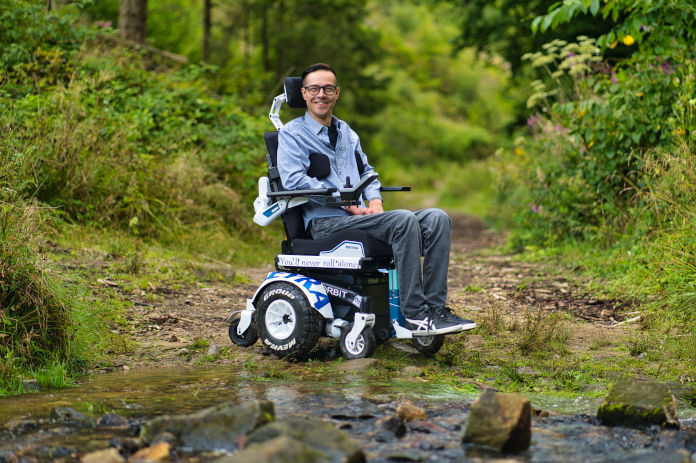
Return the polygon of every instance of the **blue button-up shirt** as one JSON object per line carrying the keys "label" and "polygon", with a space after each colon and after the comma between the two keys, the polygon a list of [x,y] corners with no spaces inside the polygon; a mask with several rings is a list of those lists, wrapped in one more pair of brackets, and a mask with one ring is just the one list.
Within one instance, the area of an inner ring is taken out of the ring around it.
{"label": "blue button-up shirt", "polygon": [[[306,189],[343,188],[348,176],[353,187],[361,179],[355,157],[356,151],[361,157],[364,168],[363,177],[374,172],[374,168],[368,164],[367,158],[361,147],[358,135],[344,122],[332,116],[333,122],[338,128],[338,137],[335,151],[331,145],[328,134],[328,128],[317,121],[308,112],[302,117],[297,118],[282,127],[279,133],[279,142],[277,159],[278,169],[284,189],[291,190]],[[313,202],[303,205],[305,228],[313,218],[351,215],[345,209],[337,207],[329,207]],[[329,158],[331,167],[329,176],[322,179],[307,176],[310,153],[326,154]],[[379,181],[375,180],[365,189],[365,196],[370,200],[377,198],[381,199]]]}

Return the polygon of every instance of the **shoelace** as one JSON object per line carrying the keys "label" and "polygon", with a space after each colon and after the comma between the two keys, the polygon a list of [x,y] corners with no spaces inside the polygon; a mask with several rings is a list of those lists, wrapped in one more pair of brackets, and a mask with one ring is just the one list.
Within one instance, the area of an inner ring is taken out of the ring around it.
{"label": "shoelace", "polygon": [[430,309],[432,313],[439,318],[444,319],[448,319],[453,316],[452,310],[447,307],[437,307]]}

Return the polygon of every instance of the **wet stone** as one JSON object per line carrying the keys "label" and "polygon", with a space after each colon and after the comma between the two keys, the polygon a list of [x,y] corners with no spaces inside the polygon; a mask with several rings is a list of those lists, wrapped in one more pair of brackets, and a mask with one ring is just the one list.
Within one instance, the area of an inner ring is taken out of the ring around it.
{"label": "wet stone", "polygon": [[676,410],[676,401],[668,385],[648,381],[628,379],[623,379],[616,382],[607,395],[604,401],[598,410],[597,416],[601,423],[607,425],[639,426],[654,425],[679,428],[679,423]]}
{"label": "wet stone", "polygon": [[99,427],[126,429],[130,426],[126,418],[116,414],[110,413],[102,416],[98,419],[96,425]]}
{"label": "wet stone", "polygon": [[665,429],[659,433],[653,446],[659,449],[686,449],[692,452],[696,452],[696,431],[692,430],[685,430]]}
{"label": "wet stone", "polygon": [[232,455],[215,460],[214,463],[275,463],[292,462],[315,463],[332,463],[344,460],[335,460],[322,451],[298,441],[288,436],[280,436],[261,443],[254,444]]}
{"label": "wet stone", "polygon": [[130,455],[134,453],[139,450],[140,446],[136,438],[128,437],[113,437],[109,443],[109,447],[116,448],[123,455]]}
{"label": "wet stone", "polygon": [[361,448],[343,431],[323,422],[311,419],[297,418],[275,421],[261,426],[249,435],[246,441],[246,446],[263,443],[282,436],[286,436],[327,455],[331,462],[342,463],[356,463],[365,461],[365,456]]}
{"label": "wet stone", "polygon": [[69,407],[57,407],[52,409],[51,410],[49,416],[52,421],[69,422],[83,422],[89,420],[86,416]]}
{"label": "wet stone", "polygon": [[399,402],[396,411],[397,416],[398,416],[406,422],[417,420],[427,420],[428,416],[424,409],[416,405],[409,400],[404,400]]}
{"label": "wet stone", "polygon": [[137,463],[138,462],[148,462],[146,463],[168,460],[170,456],[171,445],[166,442],[160,442],[139,450],[129,458],[129,462]]}
{"label": "wet stone", "polygon": [[275,415],[273,403],[269,401],[256,401],[239,405],[231,404],[225,404],[208,408],[192,414],[171,416],[165,415],[149,421],[142,426],[140,436],[141,442],[150,442],[160,433],[164,431],[172,433],[181,445],[195,451],[226,450],[237,450],[239,439],[255,429],[273,419]]}
{"label": "wet stone", "polygon": [[84,455],[80,460],[83,463],[122,463],[126,461],[115,448],[110,448],[89,453]]}
{"label": "wet stone", "polygon": [[[375,439],[384,431],[386,431],[397,437],[405,436],[406,430],[406,425],[403,419],[396,415],[388,415],[378,419],[374,424],[378,428],[374,435]],[[385,440],[380,440],[383,441],[388,440],[389,436]],[[384,439],[386,436],[380,436]]]}
{"label": "wet stone", "polygon": [[171,447],[175,447],[177,444],[177,437],[173,434],[167,431],[163,431],[156,435],[153,439],[151,443],[152,445],[162,442],[168,443]]}
{"label": "wet stone", "polygon": [[529,448],[531,441],[531,405],[527,398],[518,394],[500,393],[488,390],[483,392],[471,407],[463,442],[491,448],[498,451],[509,452],[520,452]]}
{"label": "wet stone", "polygon": [[664,463],[692,463],[691,453],[682,449],[683,450],[669,451],[665,451],[645,453],[633,456],[630,458],[622,460],[618,463],[657,463],[655,462]]}

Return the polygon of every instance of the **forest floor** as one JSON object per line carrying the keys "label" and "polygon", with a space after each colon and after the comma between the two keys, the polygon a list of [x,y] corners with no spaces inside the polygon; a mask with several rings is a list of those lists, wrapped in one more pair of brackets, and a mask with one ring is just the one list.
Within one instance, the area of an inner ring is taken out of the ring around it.
{"label": "forest floor", "polygon": [[[393,340],[378,349],[376,357],[389,364],[428,366],[431,373],[456,378],[459,383],[490,386],[505,390],[527,390],[601,393],[615,378],[627,372],[638,375],[665,376],[677,380],[662,363],[646,358],[641,347],[641,316],[625,301],[600,299],[588,295],[586,278],[552,262],[529,262],[500,251],[505,237],[499,232],[487,229],[479,219],[452,213],[453,224],[449,284],[450,307],[459,315],[476,321],[479,327],[475,330],[448,338],[441,352],[433,359],[421,358],[406,342]],[[281,362],[267,354],[259,343],[250,348],[241,348],[230,343],[226,318],[232,311],[241,310],[272,267],[271,262],[263,267],[231,269],[221,263],[204,265],[210,276],[212,267],[217,278],[189,279],[185,282],[160,277],[157,268],[163,264],[143,258],[136,283],[125,275],[123,259],[93,251],[63,250],[58,265],[68,271],[78,269],[88,273],[94,294],[110,294],[111,298],[122,302],[122,322],[111,330],[121,339],[121,347],[113,350],[104,370],[214,363]],[[338,361],[335,347],[332,354],[318,356],[321,360]],[[62,250],[57,244],[54,253]]]}

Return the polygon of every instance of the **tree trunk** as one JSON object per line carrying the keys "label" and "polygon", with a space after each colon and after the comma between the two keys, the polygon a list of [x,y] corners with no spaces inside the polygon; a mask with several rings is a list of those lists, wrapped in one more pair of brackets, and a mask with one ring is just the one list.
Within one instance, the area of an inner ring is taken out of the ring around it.
{"label": "tree trunk", "polygon": [[203,23],[203,31],[202,54],[202,61],[208,63],[209,61],[210,42],[211,30],[211,16],[212,0],[204,0]]}
{"label": "tree trunk", "polygon": [[263,3],[262,8],[262,24],[261,28],[262,40],[262,50],[264,70],[266,71],[270,71],[271,67],[269,55],[269,51],[270,47],[268,30],[269,26],[268,19],[268,5]]}
{"label": "tree trunk", "polygon": [[145,43],[146,39],[147,5],[147,0],[119,0],[119,27],[121,38],[127,40],[131,40],[140,43]]}

